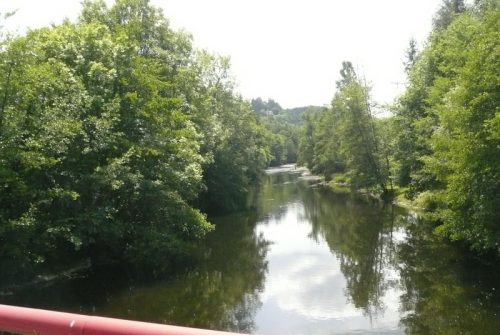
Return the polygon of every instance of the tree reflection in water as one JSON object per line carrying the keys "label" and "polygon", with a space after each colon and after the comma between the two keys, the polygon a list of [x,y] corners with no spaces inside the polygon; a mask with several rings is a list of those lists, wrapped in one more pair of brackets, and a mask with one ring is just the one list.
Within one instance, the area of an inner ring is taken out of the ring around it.
{"label": "tree reflection in water", "polygon": [[[385,309],[381,298],[388,287],[393,287],[397,284],[392,277],[394,261],[394,245],[393,240],[394,212],[383,207],[377,202],[358,198],[345,194],[334,194],[326,191],[316,191],[302,197],[305,201],[305,217],[311,222],[312,228],[311,237],[317,240],[323,237],[332,252],[340,261],[341,270],[347,281],[346,295],[355,307],[363,309],[364,313],[371,317],[375,317]],[[302,192],[310,192],[305,188]]]}
{"label": "tree reflection in water", "polygon": [[[0,295],[1,302],[6,303],[181,325],[249,333],[263,327],[277,330],[272,334],[289,334],[289,328],[268,326],[270,324],[289,323],[318,334],[328,334],[353,329],[365,331],[373,318],[379,321],[373,323],[381,333],[434,334],[498,334],[500,326],[500,271],[498,259],[483,257],[474,258],[457,247],[438,240],[432,233],[432,226],[406,210],[381,204],[369,198],[361,198],[345,194],[335,194],[319,187],[312,187],[305,181],[298,181],[298,175],[284,173],[270,176],[252,198],[251,210],[216,219],[217,230],[199,248],[204,251],[204,262],[175,278],[162,281],[127,280],[116,274],[77,279],[48,287],[37,287],[16,291],[11,295]],[[256,225],[273,229],[282,243],[293,236],[296,240],[279,245],[283,253],[274,264],[279,266],[280,276],[288,275],[285,281],[275,281],[274,286],[284,283],[299,285],[295,290],[284,288],[270,298],[263,294],[265,283],[272,288],[272,260],[269,274],[267,257],[273,258],[267,237],[257,233]],[[316,254],[300,254],[305,251],[297,246],[301,241],[310,242],[302,231],[319,244]],[[354,314],[325,313],[331,306],[335,312],[350,310],[348,306],[354,306]],[[259,324],[258,312],[267,311],[268,324]],[[321,274],[329,281],[314,283],[312,278]],[[300,273],[297,262],[305,259],[307,266]],[[288,229],[304,229],[287,236]],[[276,310],[287,303],[294,305],[286,309]],[[318,262],[307,262],[313,255]],[[286,221],[287,215],[293,216],[291,223]],[[334,260],[335,269],[327,267]],[[331,253],[339,260],[331,259]]]}
{"label": "tree reflection in water", "polygon": [[498,292],[500,283],[500,269],[496,258],[488,262],[474,257],[455,246],[438,239],[432,232],[432,225],[415,215],[394,206],[384,206],[377,201],[350,195],[300,188],[301,198],[304,202],[305,218],[311,222],[311,238],[325,240],[333,254],[340,260],[341,270],[347,281],[346,296],[357,308],[361,308],[369,318],[380,316],[384,310],[383,297],[388,289],[393,288],[400,292],[400,322],[407,334],[496,334],[500,328],[500,296]]}
{"label": "tree reflection in water", "polygon": [[438,240],[431,232],[431,227],[423,222],[418,218],[414,217],[407,226],[408,239],[397,247],[402,288],[404,293],[401,297],[402,324],[406,327],[408,334],[498,334],[500,330],[500,296],[498,292],[500,283],[500,268],[497,259],[485,257],[475,257],[462,251],[455,246],[449,245]]}
{"label": "tree reflection in water", "polygon": [[257,235],[254,229],[255,221],[247,218],[246,222],[241,220],[241,216],[230,216],[217,221],[217,234],[212,234],[207,242],[206,251],[206,262],[195,270],[177,279],[142,288],[133,289],[114,299],[101,308],[108,315],[122,316],[128,314],[138,319],[194,327],[250,333],[255,328],[254,315],[261,305],[259,294],[263,289],[267,268],[266,255],[268,248],[268,243],[262,235]]}

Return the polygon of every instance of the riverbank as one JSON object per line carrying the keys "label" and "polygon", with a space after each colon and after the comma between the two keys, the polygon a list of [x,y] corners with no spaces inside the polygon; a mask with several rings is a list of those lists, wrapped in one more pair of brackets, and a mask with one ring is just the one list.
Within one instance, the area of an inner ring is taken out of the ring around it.
{"label": "riverbank", "polygon": [[[414,211],[421,213],[429,210],[429,208],[423,206],[419,199],[411,200],[406,198],[403,191],[396,189],[394,191],[394,195],[390,202],[393,205]],[[354,193],[371,197],[380,201],[384,201],[380,196],[369,190],[363,189],[356,190],[352,190],[351,185],[344,182],[342,183],[331,181],[329,183],[325,183],[331,190],[337,193]]]}
{"label": "riverbank", "polygon": [[[432,210],[433,205],[432,200],[425,193],[415,199],[411,200],[405,197],[407,189],[399,187],[394,187],[392,198],[389,202],[394,205],[421,213],[422,212]],[[378,193],[376,189],[361,189],[353,190],[352,185],[350,182],[350,178],[344,174],[338,174],[333,176],[329,182],[323,182],[328,188],[337,193],[354,193],[371,197],[378,200],[386,202]]]}
{"label": "riverbank", "polygon": [[265,170],[265,173],[269,175],[280,173],[285,173],[300,174],[299,179],[303,180],[312,181],[316,181],[320,183],[324,182],[324,177],[312,174],[306,167],[301,166],[297,166],[297,164],[286,164],[279,166],[275,167],[271,167]]}

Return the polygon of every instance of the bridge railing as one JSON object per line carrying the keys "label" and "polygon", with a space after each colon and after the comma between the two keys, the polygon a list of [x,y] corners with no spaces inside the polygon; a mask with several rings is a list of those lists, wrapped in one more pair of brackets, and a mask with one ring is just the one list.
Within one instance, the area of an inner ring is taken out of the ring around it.
{"label": "bridge railing", "polygon": [[0,305],[0,331],[22,334],[53,335],[230,335],[234,333],[197,329],[134,321],[68,313],[4,305]]}

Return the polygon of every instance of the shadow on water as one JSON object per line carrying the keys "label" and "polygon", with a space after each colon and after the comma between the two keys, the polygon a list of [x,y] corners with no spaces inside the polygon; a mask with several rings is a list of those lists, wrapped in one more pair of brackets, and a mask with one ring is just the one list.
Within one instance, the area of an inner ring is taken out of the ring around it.
{"label": "shadow on water", "polygon": [[398,266],[404,293],[400,300],[402,315],[401,323],[406,327],[411,334],[498,334],[500,329],[500,296],[498,291],[500,284],[500,268],[497,260],[492,260],[497,264],[488,264],[487,260],[465,253],[454,247],[438,241],[430,232],[430,227],[415,219],[415,223],[408,227],[408,239],[402,244],[397,246]]}
{"label": "shadow on water", "polygon": [[268,244],[262,235],[257,235],[254,230],[255,221],[250,219],[242,220],[241,216],[228,216],[215,220],[218,233],[210,235],[201,247],[205,253],[204,262],[176,277],[163,280],[150,280],[136,276],[130,277],[121,268],[111,272],[103,269],[96,273],[89,273],[85,276],[54,285],[35,287],[0,296],[0,303],[85,313],[97,315],[212,329],[218,329],[250,333],[254,327],[253,316],[260,305],[259,294],[262,290],[267,268],[266,255]]}
{"label": "shadow on water", "polygon": [[[320,187],[314,187],[293,170],[269,175],[260,188],[249,197],[250,210],[212,219],[217,228],[200,246],[204,261],[172,278],[154,279],[128,276],[122,271],[108,270],[92,271],[84,276],[51,285],[43,285],[10,292],[0,292],[0,303],[29,306],[196,327],[264,334],[357,334],[361,333],[420,334],[496,334],[500,328],[500,267],[497,259],[488,263],[438,239],[431,233],[432,227],[417,216],[401,208],[386,206],[372,199],[345,194],[337,194]],[[282,280],[294,287],[284,289],[279,287]],[[330,277],[317,275],[326,271],[333,273]],[[302,238],[296,243],[286,243],[293,238]],[[303,277],[283,278],[288,274],[299,275]],[[306,266],[304,271],[299,272],[301,265]],[[300,278],[302,284],[293,284]]]}
{"label": "shadow on water", "polygon": [[205,247],[206,261],[194,269],[176,278],[146,286],[130,289],[119,294],[102,306],[96,311],[107,315],[188,326],[246,332],[250,332],[254,328],[253,315],[260,306],[259,293],[262,289],[267,267],[265,259],[268,246],[263,236],[256,235],[253,230],[254,222],[242,222],[239,217],[228,216],[217,221],[218,233],[210,236]]}

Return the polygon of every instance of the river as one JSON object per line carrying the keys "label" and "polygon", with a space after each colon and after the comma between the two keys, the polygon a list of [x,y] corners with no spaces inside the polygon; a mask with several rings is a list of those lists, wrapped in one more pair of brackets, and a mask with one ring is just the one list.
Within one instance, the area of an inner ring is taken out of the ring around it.
{"label": "river", "polygon": [[430,232],[431,228],[412,212],[393,206],[386,206],[373,199],[345,194],[336,194],[303,177],[295,169],[271,169],[262,187],[252,197],[252,210],[211,219],[217,227],[200,247],[204,254],[203,262],[173,278],[150,280],[131,280],[118,273],[99,273],[50,285],[34,287],[0,295],[0,302],[28,306],[172,324],[267,335],[302,334],[500,334],[500,267],[494,262],[475,257],[435,238]]}

